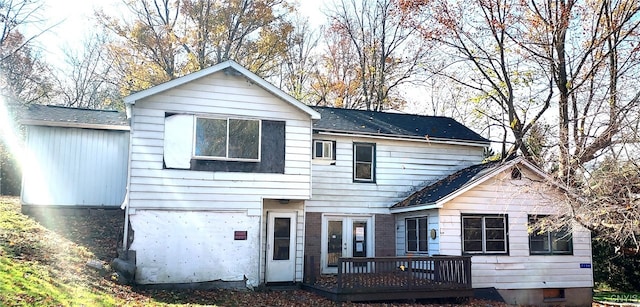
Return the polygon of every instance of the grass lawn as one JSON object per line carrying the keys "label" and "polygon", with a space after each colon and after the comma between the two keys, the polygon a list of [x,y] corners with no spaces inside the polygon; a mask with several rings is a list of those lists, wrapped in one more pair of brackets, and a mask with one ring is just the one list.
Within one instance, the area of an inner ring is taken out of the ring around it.
{"label": "grass lawn", "polygon": [[640,292],[627,292],[605,291],[600,291],[596,290],[594,293],[594,301],[606,303],[613,303],[620,304],[627,303],[640,304]]}

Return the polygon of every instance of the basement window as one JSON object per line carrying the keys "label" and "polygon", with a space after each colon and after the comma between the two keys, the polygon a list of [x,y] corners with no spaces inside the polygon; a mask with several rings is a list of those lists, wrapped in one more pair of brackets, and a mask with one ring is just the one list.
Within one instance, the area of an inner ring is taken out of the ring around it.
{"label": "basement window", "polygon": [[563,289],[552,288],[548,289],[543,289],[543,301],[546,302],[560,302],[565,301],[565,290]]}

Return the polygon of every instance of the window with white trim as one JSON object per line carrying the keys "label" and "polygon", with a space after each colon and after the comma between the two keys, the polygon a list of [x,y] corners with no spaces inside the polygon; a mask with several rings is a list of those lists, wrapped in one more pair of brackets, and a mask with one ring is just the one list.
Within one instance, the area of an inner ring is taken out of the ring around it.
{"label": "window with white trim", "polygon": [[336,142],[328,140],[313,140],[314,148],[314,154],[313,159],[329,160],[336,160],[335,151],[335,146]]}
{"label": "window with white trim", "polygon": [[530,231],[529,238],[530,255],[569,255],[573,254],[573,249],[572,234],[566,227],[555,231],[547,231],[541,230],[538,224],[538,218],[543,218],[544,216],[529,215],[529,227]]}
{"label": "window with white trim", "polygon": [[260,120],[248,119],[224,118],[216,118],[196,117],[195,128],[194,156],[198,158],[247,161],[260,161],[261,128],[261,124]]}
{"label": "window with white trim", "polygon": [[425,215],[424,217],[405,218],[406,238],[406,252],[421,253],[428,253],[428,219]]}
{"label": "window with white trim", "polygon": [[375,144],[371,143],[353,143],[353,177],[354,181],[359,182],[375,182]]}
{"label": "window with white trim", "polygon": [[463,253],[470,254],[507,254],[508,250],[507,231],[507,216],[503,215],[462,215],[462,235]]}

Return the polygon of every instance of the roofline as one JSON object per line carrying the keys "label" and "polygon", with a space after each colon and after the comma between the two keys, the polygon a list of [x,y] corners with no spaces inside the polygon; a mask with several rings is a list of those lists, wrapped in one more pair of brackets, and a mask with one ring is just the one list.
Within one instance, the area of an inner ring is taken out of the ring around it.
{"label": "roofline", "polygon": [[126,125],[120,125],[98,124],[81,123],[73,122],[62,122],[39,120],[31,120],[27,119],[21,121],[20,120],[21,124],[31,126],[41,126],[56,127],[77,128],[88,129],[105,130],[109,130],[130,131],[130,126]]}
{"label": "roofline", "polygon": [[327,130],[321,131],[315,128],[313,130],[320,134],[324,135],[347,136],[351,136],[367,138],[371,138],[393,140],[399,140],[416,142],[427,143],[449,144],[462,145],[472,146],[479,147],[486,147],[490,145],[490,142],[479,142],[467,140],[444,139],[442,138],[424,138],[412,136],[406,136],[404,137],[395,135],[385,134],[365,134],[359,133],[340,130]]}
{"label": "roofline", "polygon": [[239,64],[231,60],[226,61],[198,71],[170,81],[157,85],[145,90],[129,95],[123,99],[126,104],[133,104],[137,101],[187,83],[197,79],[199,79],[228,68],[232,68],[254,83],[296,107],[311,116],[312,119],[321,119],[320,113],[312,109],[252,72],[243,67]]}
{"label": "roofline", "polygon": [[391,213],[402,213],[418,211],[433,209],[438,209],[443,207],[442,205],[438,205],[433,203],[429,203],[427,204],[423,204],[416,206],[407,207],[395,208],[391,208],[389,209]]}
{"label": "roofline", "polygon": [[525,159],[521,157],[518,157],[513,160],[506,163],[493,171],[486,174],[479,178],[468,183],[459,189],[435,202],[422,204],[416,206],[396,208],[398,209],[389,208],[392,213],[398,213],[418,211],[422,210],[439,208],[443,208],[444,204],[484,182],[498,174],[519,163],[524,165],[538,175],[551,182],[559,188],[566,190],[547,174]]}

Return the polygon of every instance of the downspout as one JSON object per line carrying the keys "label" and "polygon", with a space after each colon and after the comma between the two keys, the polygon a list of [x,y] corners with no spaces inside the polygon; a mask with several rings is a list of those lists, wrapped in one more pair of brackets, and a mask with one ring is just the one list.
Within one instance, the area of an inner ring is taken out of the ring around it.
{"label": "downspout", "polygon": [[132,147],[132,142],[134,131],[132,124],[132,105],[127,103],[126,110],[126,114],[129,121],[130,129],[129,133],[130,133],[128,148],[127,171],[126,193],[122,204],[121,205],[121,209],[125,210],[125,215],[123,235],[122,250],[124,252],[128,251],[128,239],[129,217],[129,195],[130,187],[131,169]]}

